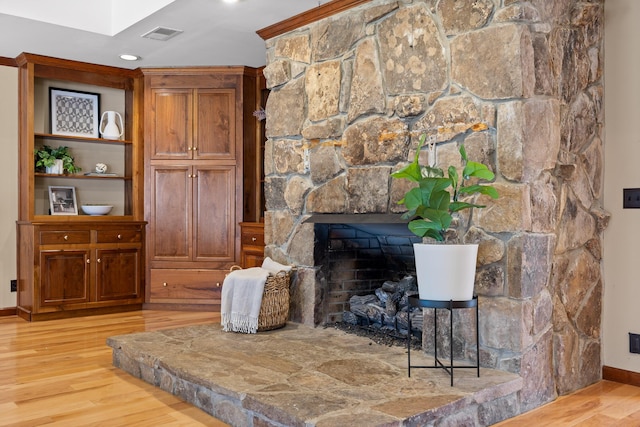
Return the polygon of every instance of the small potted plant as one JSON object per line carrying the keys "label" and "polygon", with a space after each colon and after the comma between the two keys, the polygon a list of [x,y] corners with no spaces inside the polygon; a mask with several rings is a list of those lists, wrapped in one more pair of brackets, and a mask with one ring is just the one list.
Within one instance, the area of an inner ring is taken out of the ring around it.
{"label": "small potted plant", "polygon": [[54,148],[47,145],[43,145],[42,148],[35,150],[36,168],[45,168],[46,173],[55,174],[61,174],[65,173],[72,174],[79,172],[82,169],[74,164],[74,158],[70,155],[69,148],[65,146],[62,146]]}
{"label": "small potted plant", "polygon": [[[464,145],[460,145],[459,151],[462,159],[463,169],[460,173],[455,166],[451,165],[446,168],[437,167],[430,157],[430,165],[420,165],[419,156],[426,139],[425,133],[420,138],[413,162],[390,175],[394,178],[407,179],[418,184],[408,191],[398,203],[404,205],[408,211],[402,217],[409,220],[408,229],[418,237],[429,237],[440,243],[445,241],[446,231],[450,227],[454,213],[465,209],[482,208],[486,206],[460,200],[460,198],[480,194],[484,194],[498,199],[498,192],[493,186],[479,183],[480,180],[492,181],[496,175],[485,165],[468,159]],[[432,300],[470,300],[473,296],[473,291],[478,244],[469,245],[435,244],[415,243],[414,248],[416,267],[420,298]],[[469,127],[469,131],[480,131],[489,129],[484,123]]]}

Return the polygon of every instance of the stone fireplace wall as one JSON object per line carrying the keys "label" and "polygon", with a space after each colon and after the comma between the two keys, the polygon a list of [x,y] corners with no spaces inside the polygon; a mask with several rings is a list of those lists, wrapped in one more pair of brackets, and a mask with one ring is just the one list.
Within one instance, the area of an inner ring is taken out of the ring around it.
{"label": "stone fireplace wall", "polygon": [[[440,0],[373,1],[267,41],[266,79],[271,92],[267,104],[267,142],[265,152],[265,224],[266,254],[280,261],[298,265],[298,275],[292,286],[292,320],[316,326],[324,293],[314,261],[314,225],[303,221],[315,213],[399,213],[398,201],[407,187],[388,175],[413,158],[419,134],[438,132],[438,158],[444,164],[457,157],[457,144],[464,142],[470,157],[488,163],[496,173],[495,185],[501,196],[497,201],[483,200],[489,207],[461,217],[454,240],[480,243],[476,290],[480,297],[481,365],[521,374],[525,384],[515,405],[520,413],[598,380],[601,376],[600,341],[602,232],[609,218],[602,208],[603,126],[602,46],[603,0],[584,1]],[[467,134],[467,126],[483,121],[496,131]]]}

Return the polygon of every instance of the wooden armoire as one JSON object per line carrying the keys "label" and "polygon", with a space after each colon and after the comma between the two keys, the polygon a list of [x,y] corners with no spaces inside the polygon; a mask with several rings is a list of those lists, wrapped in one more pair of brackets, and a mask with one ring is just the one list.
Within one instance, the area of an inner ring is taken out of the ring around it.
{"label": "wooden armoire", "polygon": [[247,67],[195,67],[182,69],[166,68],[143,69],[144,78],[145,218],[147,222],[147,273],[146,306],[153,307],[218,310],[222,283],[231,266],[240,263],[240,224],[244,219],[257,217],[259,207],[250,202],[260,185],[255,166],[257,151],[257,121],[253,114],[257,106],[256,78],[258,70]]}

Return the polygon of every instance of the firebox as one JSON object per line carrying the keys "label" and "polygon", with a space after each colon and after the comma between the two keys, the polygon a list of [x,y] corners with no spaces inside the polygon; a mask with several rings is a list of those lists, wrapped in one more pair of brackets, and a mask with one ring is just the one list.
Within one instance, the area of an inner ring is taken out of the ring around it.
{"label": "firebox", "polygon": [[342,321],[344,312],[350,309],[349,302],[352,297],[372,294],[387,281],[398,281],[407,276],[415,276],[415,266],[412,243],[422,241],[407,229],[406,221],[401,219],[399,215],[375,214],[326,214],[311,216],[306,222],[314,223],[315,240],[314,245],[314,264],[320,268],[319,277],[324,282],[323,291],[322,323],[333,323]]}

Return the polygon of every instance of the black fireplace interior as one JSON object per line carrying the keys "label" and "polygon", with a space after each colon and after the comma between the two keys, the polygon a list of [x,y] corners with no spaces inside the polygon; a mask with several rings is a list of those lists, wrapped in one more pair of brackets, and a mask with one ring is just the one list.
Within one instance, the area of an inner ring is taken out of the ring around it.
{"label": "black fireplace interior", "polygon": [[[398,337],[406,336],[408,332],[408,319],[411,315],[412,335],[419,337],[428,352],[433,349],[433,322],[428,322],[424,332],[423,315],[433,317],[433,309],[422,310],[408,305],[408,296],[417,294],[413,243],[423,241],[408,230],[406,221],[395,215],[377,214],[325,214],[311,216],[306,222],[314,223],[314,261],[319,270],[321,285],[321,301],[322,321],[325,325],[345,323],[363,327]],[[454,357],[468,357],[464,340],[453,343]],[[447,325],[449,314],[444,310],[438,313],[439,324]],[[439,353],[449,354],[449,344],[439,340]],[[448,334],[448,328],[439,328],[439,336]],[[446,348],[440,348],[443,343]]]}

